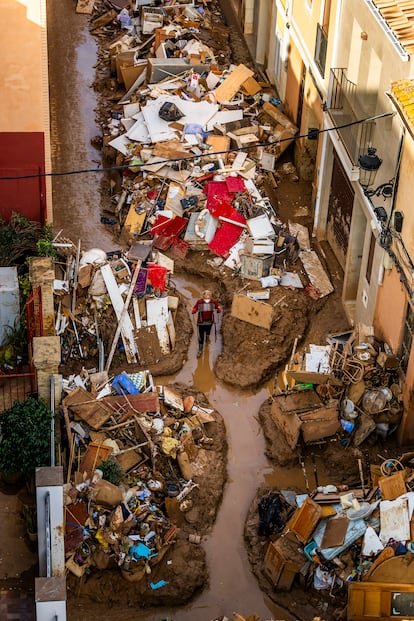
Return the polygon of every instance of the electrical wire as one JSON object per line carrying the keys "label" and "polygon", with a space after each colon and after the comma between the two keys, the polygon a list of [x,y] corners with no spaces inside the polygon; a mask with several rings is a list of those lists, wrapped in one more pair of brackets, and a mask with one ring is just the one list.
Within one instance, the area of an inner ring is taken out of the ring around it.
{"label": "electrical wire", "polygon": [[[153,165],[175,163],[194,160],[199,158],[205,155],[209,156],[214,155],[223,155],[236,152],[256,149],[258,147],[262,147],[275,146],[284,142],[298,140],[309,137],[309,132],[306,133],[273,141],[268,141],[234,148],[222,151],[208,152],[202,155],[190,155],[186,157],[162,159],[152,163],[139,163],[131,162],[127,164],[116,166],[93,168],[83,169],[68,171],[44,173],[38,173],[29,175],[13,176],[0,176],[0,181],[29,179],[49,177],[53,178],[56,177],[90,173],[101,173],[115,171],[120,171],[132,168],[141,168]],[[316,130],[317,135],[331,131],[335,131],[378,119],[392,116],[396,113],[390,112],[354,121],[335,127]]]}

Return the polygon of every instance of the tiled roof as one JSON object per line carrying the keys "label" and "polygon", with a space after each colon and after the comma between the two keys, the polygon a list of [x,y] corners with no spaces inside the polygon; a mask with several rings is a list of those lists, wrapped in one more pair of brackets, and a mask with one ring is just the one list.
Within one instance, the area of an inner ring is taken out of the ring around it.
{"label": "tiled roof", "polygon": [[413,133],[414,133],[414,80],[405,79],[391,83],[391,93],[392,97]]}
{"label": "tiled roof", "polygon": [[372,0],[372,4],[376,7],[399,42],[409,55],[414,52],[414,0]]}

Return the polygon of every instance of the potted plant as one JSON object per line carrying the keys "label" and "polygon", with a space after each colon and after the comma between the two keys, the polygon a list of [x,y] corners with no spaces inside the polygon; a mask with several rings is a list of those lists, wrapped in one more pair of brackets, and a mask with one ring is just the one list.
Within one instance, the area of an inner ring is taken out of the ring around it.
{"label": "potted plant", "polygon": [[19,473],[33,477],[35,468],[50,465],[50,434],[52,413],[49,407],[42,401],[33,398],[29,398],[23,401],[16,401],[13,406],[0,414],[0,472],[4,475]]}

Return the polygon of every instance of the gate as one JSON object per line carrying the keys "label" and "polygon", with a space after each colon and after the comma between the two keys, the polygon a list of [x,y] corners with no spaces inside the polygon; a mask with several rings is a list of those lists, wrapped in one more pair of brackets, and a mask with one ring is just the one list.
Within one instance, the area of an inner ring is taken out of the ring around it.
{"label": "gate", "polygon": [[28,356],[29,363],[19,368],[14,368],[7,372],[0,370],[0,412],[12,407],[15,401],[20,401],[26,399],[31,395],[35,395],[37,391],[36,372],[32,362],[32,341],[34,336],[43,336],[43,330],[41,304],[41,287],[34,289],[28,300],[25,308],[26,312],[27,330]]}

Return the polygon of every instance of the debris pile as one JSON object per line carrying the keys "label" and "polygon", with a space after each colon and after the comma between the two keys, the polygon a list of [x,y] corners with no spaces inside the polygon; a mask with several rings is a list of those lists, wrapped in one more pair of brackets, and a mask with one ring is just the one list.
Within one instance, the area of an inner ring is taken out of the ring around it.
{"label": "debris pile", "polygon": [[[190,393],[183,398],[179,389],[166,386],[155,387],[150,373],[146,371],[138,374],[121,374],[110,380],[101,373],[73,376],[64,381],[65,396],[61,407],[66,430],[69,460],[65,497],[65,536],[66,568],[77,577],[98,570],[119,568],[123,577],[130,582],[139,582],[151,575],[147,586],[155,590],[167,584],[169,565],[162,560],[178,540],[185,539],[195,544],[199,543],[215,514],[221,494],[215,497],[211,486],[207,485],[209,470],[213,470],[219,484],[225,470],[220,435],[217,430],[221,418],[215,411],[196,400]],[[204,516],[200,510],[200,502],[203,506]]]}
{"label": "debris pile", "polygon": [[358,447],[372,434],[382,440],[397,430],[403,411],[401,382],[399,371],[400,362],[387,345],[372,336],[371,331],[360,325],[354,331],[339,335],[330,335],[327,345],[311,345],[302,353],[296,351],[297,340],[294,345],[290,360],[283,373],[284,389],[278,389],[273,398],[271,417],[274,424],[292,450],[301,445],[321,442],[333,436],[340,436],[343,448],[351,445]]}
{"label": "debris pile", "polygon": [[157,251],[153,251],[150,243],[135,243],[128,252],[116,251],[108,253],[96,248],[81,253],[72,242],[58,235],[52,244],[61,255],[61,260],[56,263],[56,277],[53,282],[56,311],[56,333],[62,340],[62,363],[87,360],[99,360],[99,371],[109,370],[115,353],[124,362],[144,366],[157,363],[162,357],[174,351],[176,342],[175,323],[180,303],[180,297],[169,279],[174,270],[174,261]]}
{"label": "debris pile", "polygon": [[[111,204],[102,216],[102,222],[114,227],[126,244],[131,244],[143,237],[152,240],[153,247],[184,259],[190,249],[209,250],[218,257],[217,267],[222,265],[249,279],[261,280],[262,287],[267,288],[281,284],[301,288],[316,299],[332,292],[333,288],[316,254],[311,248],[307,228],[290,222],[282,223],[266,184],[276,189],[281,174],[298,179],[292,164],[284,164],[279,173],[274,168],[280,156],[295,139],[298,129],[284,113],[270,85],[248,66],[232,64],[223,44],[229,37],[214,1],[201,4],[176,3],[138,4],[130,9],[128,27],[119,25],[126,19],[124,7],[117,17],[113,10],[103,11],[105,4],[94,7],[101,14],[91,21],[91,32],[105,39],[100,63],[111,73],[107,80],[112,90],[109,118],[102,119],[104,165],[116,167],[111,174]],[[286,267],[295,263],[299,256],[306,275],[302,280],[298,274],[286,273]]]}
{"label": "debris pile", "polygon": [[258,507],[259,523],[257,532],[260,538],[266,537],[269,541],[263,564],[263,573],[275,591],[289,591],[299,579],[319,592],[327,592],[338,603],[343,602],[348,589],[348,618],[353,618],[352,613],[362,590],[374,599],[374,593],[386,587],[385,583],[398,584],[398,591],[412,590],[413,579],[406,570],[412,560],[413,505],[414,491],[414,453],[406,453],[398,459],[387,459],[380,465],[371,465],[367,482],[359,459],[360,483],[355,487],[328,485],[320,486],[307,494],[297,494],[290,490],[270,490],[260,499]]}

